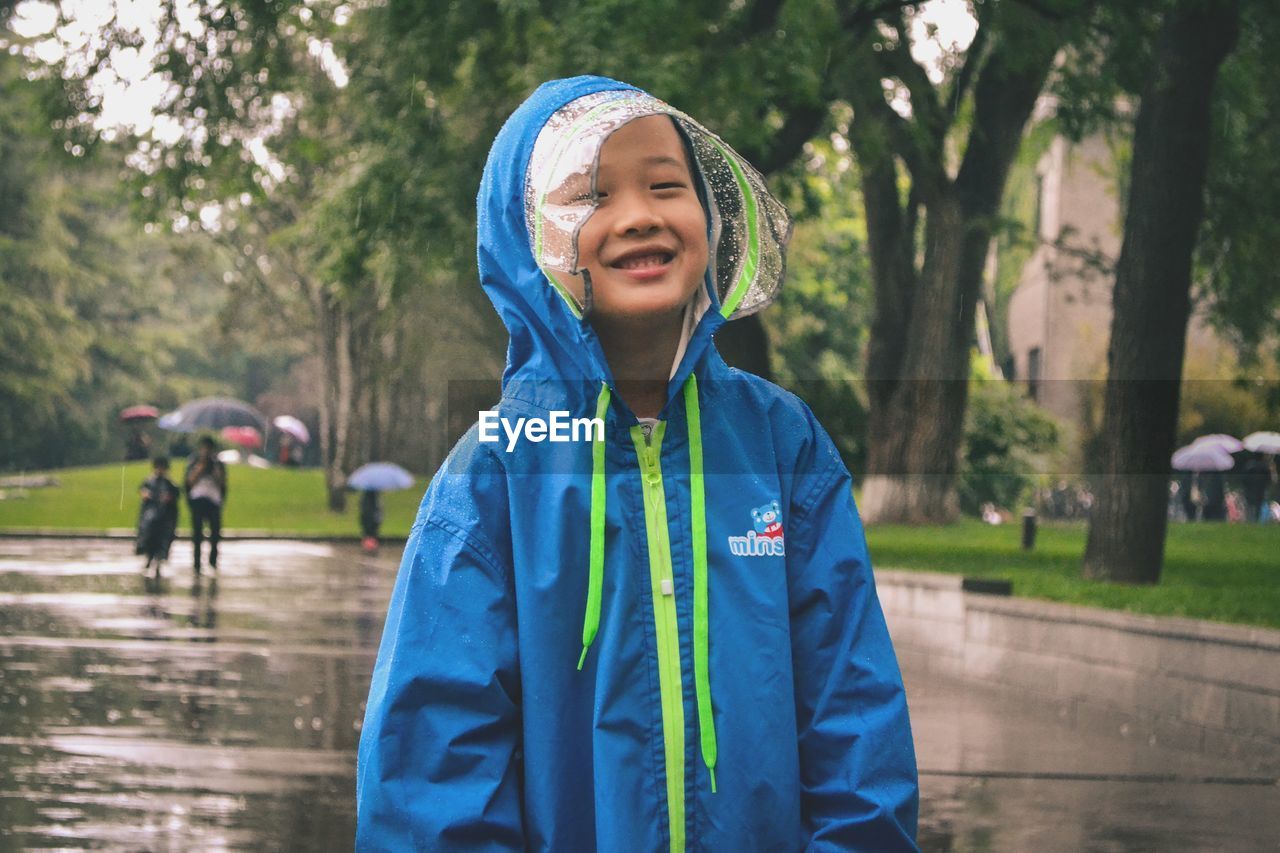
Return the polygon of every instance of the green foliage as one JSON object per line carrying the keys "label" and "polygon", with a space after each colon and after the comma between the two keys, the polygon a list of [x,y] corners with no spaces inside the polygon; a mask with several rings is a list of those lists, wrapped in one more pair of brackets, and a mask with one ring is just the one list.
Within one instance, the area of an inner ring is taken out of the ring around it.
{"label": "green foliage", "polygon": [[1187,355],[1179,399],[1178,440],[1181,446],[1203,435],[1217,433],[1243,436],[1255,431],[1273,429],[1280,417],[1280,381],[1263,377],[1260,370],[1242,368],[1234,353],[1214,347],[1197,346],[1194,342]]}
{"label": "green foliage", "polygon": [[168,229],[146,228],[130,216],[129,202],[120,191],[124,151],[105,143],[85,149],[51,126],[65,106],[66,89],[20,53],[0,52],[0,214],[0,471],[75,464],[117,457],[124,440],[115,416],[126,405],[147,402],[165,409],[198,395],[218,392],[252,396],[254,375],[268,362],[274,374],[292,357],[271,342],[237,341],[223,333],[221,257],[200,234],[175,234]]}
{"label": "green foliage", "polygon": [[976,377],[970,380],[969,406],[966,415],[965,435],[958,490],[963,512],[979,514],[983,504],[989,502],[997,507],[1016,510],[1024,501],[1038,474],[1043,471],[1046,457],[1058,447],[1059,428],[1055,420],[1029,400],[1016,385],[1005,381]]}
{"label": "green foliage", "polygon": [[67,211],[67,184],[56,176],[57,168],[71,159],[54,149],[41,124],[48,118],[42,103],[57,91],[44,81],[26,80],[21,58],[0,52],[0,200],[0,347],[0,444],[8,445],[19,438],[25,413],[47,419],[72,401],[66,389],[89,373],[85,350],[93,332],[75,316],[69,293],[70,278],[75,274],[72,258],[75,238],[62,217]]}
{"label": "green foliage", "polygon": [[866,416],[866,400],[859,379],[863,374],[863,351],[871,310],[870,274],[865,247],[865,220],[857,202],[855,167],[838,127],[831,140],[816,140],[808,147],[806,161],[796,174],[783,176],[789,193],[788,203],[798,220],[788,254],[788,275],[778,301],[765,315],[778,383],[799,395],[809,405],[837,445],[847,466],[856,473],[864,469]]}
{"label": "green foliage", "polygon": [[1271,9],[1264,10],[1260,3],[1246,6],[1237,46],[1221,67],[1215,91],[1212,121],[1211,159],[1205,187],[1205,211],[1196,254],[1197,279],[1206,283],[1204,290],[1219,332],[1235,340],[1248,362],[1262,345],[1271,349],[1276,364],[1280,364],[1280,274],[1276,271],[1275,252],[1280,242],[1280,89],[1270,83],[1280,76],[1280,59],[1274,47],[1280,36],[1280,23]]}

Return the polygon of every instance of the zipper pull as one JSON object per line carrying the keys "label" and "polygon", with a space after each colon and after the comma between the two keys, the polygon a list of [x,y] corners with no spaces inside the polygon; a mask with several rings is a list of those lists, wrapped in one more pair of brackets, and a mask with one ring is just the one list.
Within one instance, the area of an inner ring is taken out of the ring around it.
{"label": "zipper pull", "polygon": [[646,445],[651,444],[652,433],[654,424],[649,423],[643,423],[639,425],[644,436]]}

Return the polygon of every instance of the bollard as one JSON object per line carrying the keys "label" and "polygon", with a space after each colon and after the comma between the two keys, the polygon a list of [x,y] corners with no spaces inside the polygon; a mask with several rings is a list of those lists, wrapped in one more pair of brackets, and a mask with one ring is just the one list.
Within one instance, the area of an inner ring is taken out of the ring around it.
{"label": "bollard", "polygon": [[1022,548],[1025,550],[1034,550],[1037,528],[1037,519],[1035,510],[1032,507],[1024,510],[1022,517]]}

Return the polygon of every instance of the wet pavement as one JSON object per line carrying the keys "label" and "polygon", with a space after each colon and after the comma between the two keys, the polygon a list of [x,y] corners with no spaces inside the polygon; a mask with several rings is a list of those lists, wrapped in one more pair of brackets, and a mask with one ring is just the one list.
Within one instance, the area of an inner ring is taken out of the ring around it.
{"label": "wet pavement", "polygon": [[[354,824],[354,764],[359,722],[399,548],[368,559],[353,546],[290,542],[224,542],[220,574],[193,586],[188,543],[178,542],[160,584],[145,580],[127,542],[0,539],[0,850],[350,850]],[[1077,728],[1053,711],[981,688],[907,671],[922,779],[921,846],[927,850],[1089,850],[1106,851],[1275,850],[1280,831],[1280,786],[1234,765]]]}

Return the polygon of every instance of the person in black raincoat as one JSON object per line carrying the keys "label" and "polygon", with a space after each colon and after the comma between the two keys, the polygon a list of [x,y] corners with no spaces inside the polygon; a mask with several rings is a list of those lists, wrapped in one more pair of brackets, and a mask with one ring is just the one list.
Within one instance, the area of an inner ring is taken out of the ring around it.
{"label": "person in black raincoat", "polygon": [[155,568],[158,573],[162,563],[167,560],[178,522],[178,498],[180,493],[177,485],[168,479],[169,459],[164,456],[158,456],[153,459],[152,475],[140,486],[141,505],[139,515],[135,552],[146,557],[145,569]]}
{"label": "person in black raincoat", "polygon": [[367,553],[377,553],[379,529],[383,519],[383,513],[380,498],[380,492],[375,490],[365,490],[361,492],[360,511],[360,521],[362,532],[362,549]]}

